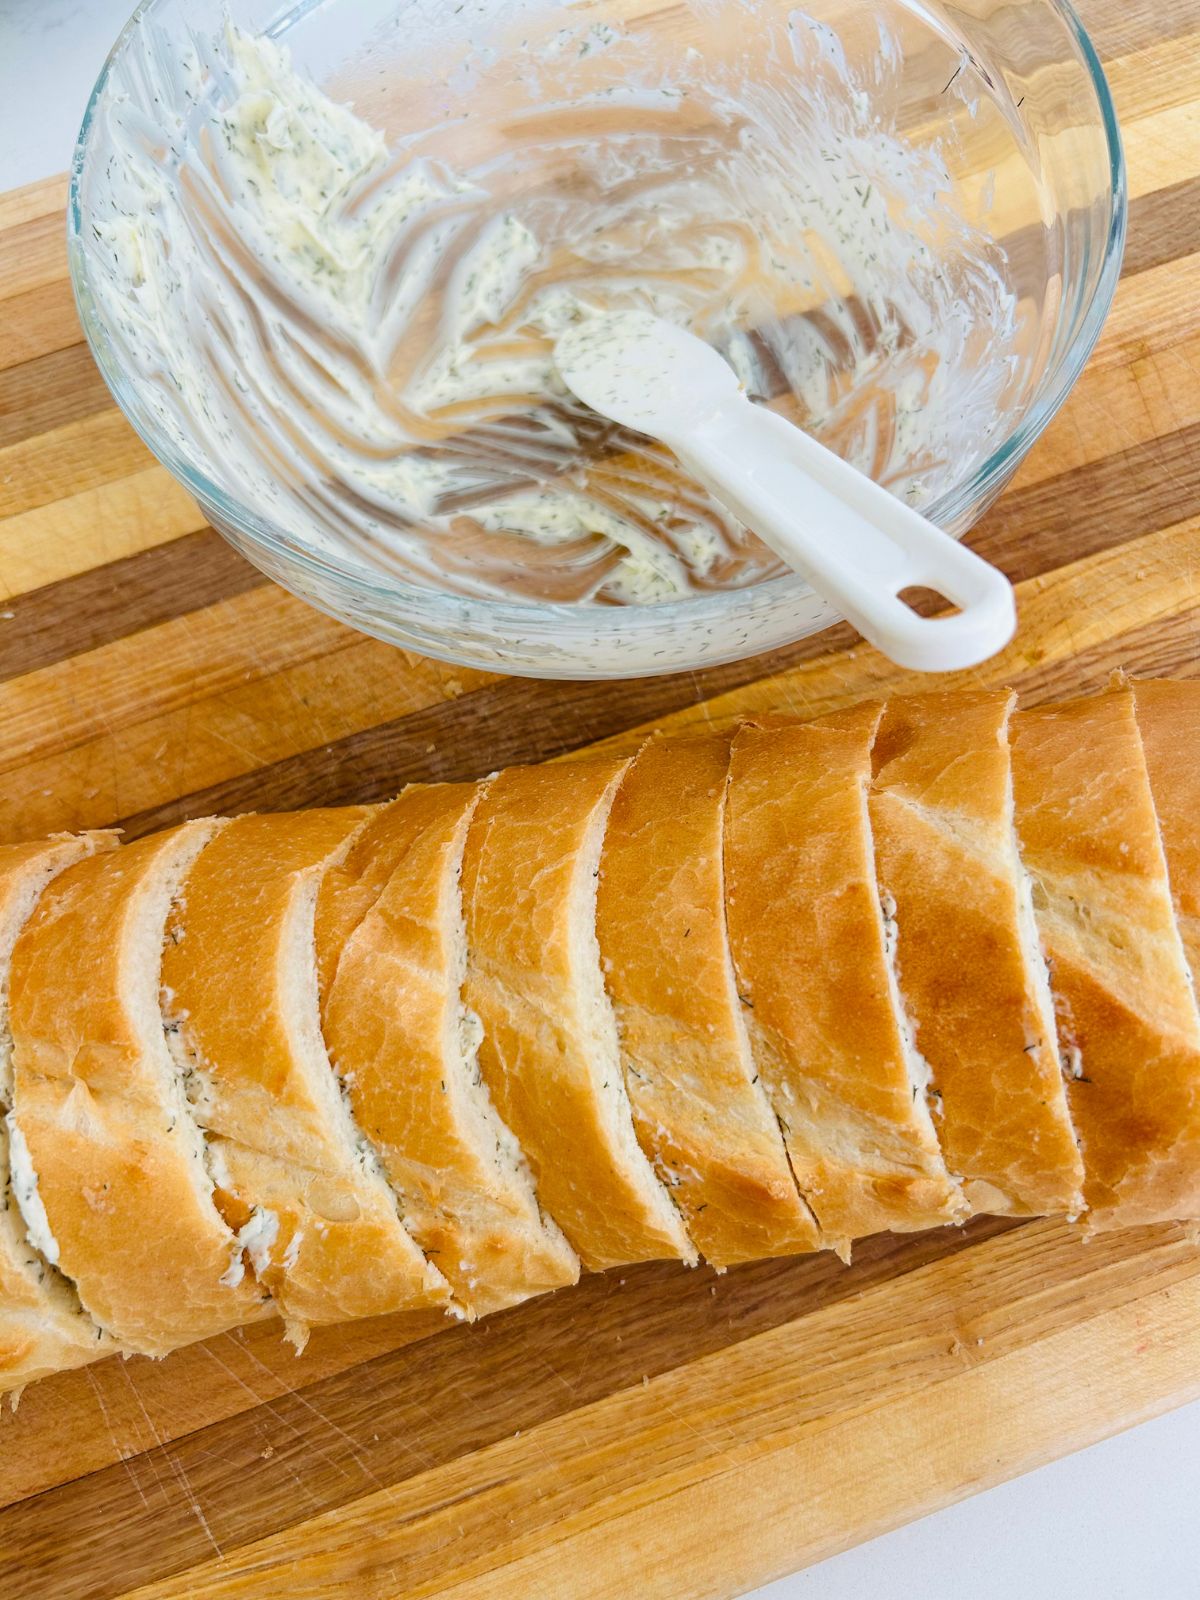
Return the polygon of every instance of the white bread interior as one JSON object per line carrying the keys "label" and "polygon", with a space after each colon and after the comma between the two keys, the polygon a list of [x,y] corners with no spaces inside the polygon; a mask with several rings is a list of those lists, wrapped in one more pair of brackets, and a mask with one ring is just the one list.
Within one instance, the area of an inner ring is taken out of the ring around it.
{"label": "white bread interior", "polygon": [[688,1232],[707,1261],[720,1268],[742,1261],[815,1249],[817,1226],[797,1189],[777,1120],[755,1068],[729,951],[724,898],[723,829],[729,772],[730,736],[650,739],[625,772],[610,815],[601,859],[597,924],[605,980],[617,1020],[622,1064],[639,1140],[684,1216]]}
{"label": "white bread interior", "polygon": [[[451,1284],[457,1300],[472,1318],[576,1280],[580,1263],[559,1230],[539,1210],[533,1178],[517,1140],[498,1114],[479,1069],[481,1023],[462,1000],[468,958],[461,895],[461,869],[468,827],[482,790],[475,784],[413,787],[369,823],[344,861],[325,876],[317,913],[318,966],[333,977],[323,997],[322,1020],[330,1055],[347,1088],[359,1124],[368,1130],[401,1201],[406,1227]],[[345,937],[336,962],[332,945]]]}
{"label": "white bread interior", "polygon": [[78,1366],[106,1354],[113,1346],[83,1308],[72,1284],[55,1267],[58,1251],[38,1190],[36,1170],[18,1127],[11,1156],[9,1115],[12,1103],[12,1036],[9,1015],[9,981],[12,953],[17,939],[47,885],[71,865],[89,855],[116,847],[116,836],[107,832],[76,836],[63,836],[41,843],[0,847],[0,1390],[14,1389],[53,1372]]}
{"label": "white bread interior", "polygon": [[239,1289],[225,1281],[238,1245],[217,1211],[206,1148],[166,1042],[157,998],[164,927],[179,886],[220,825],[210,820],[195,822],[69,867],[47,888],[14,948],[10,991],[14,1084],[13,1120],[27,1146],[59,1262],[92,1318],[125,1349],[155,1355],[262,1314],[262,1297],[251,1287]]}
{"label": "white bread interior", "polygon": [[1171,897],[1171,889],[1132,691],[1119,683],[1098,697],[1020,711],[1013,719],[1013,772],[1021,852],[1033,878],[1035,914],[1049,963],[1070,1107],[1084,1162],[1085,1225],[1090,1231],[1200,1216],[1200,1018]]}
{"label": "white bread interior", "polygon": [[356,1122],[349,1097],[330,1062],[321,1029],[314,924],[316,902],[323,873],[343,856],[370,813],[362,808],[236,818],[194,866],[171,925],[163,966],[163,1003],[176,1059],[186,1076],[190,1106],[207,1133],[218,1176],[218,1202],[226,1219],[246,1239],[248,1266],[274,1299],[299,1342],[309,1325],[449,1304],[450,1287],[409,1236],[375,1148]]}
{"label": "white bread interior", "polygon": [[895,911],[897,977],[918,1047],[931,1068],[930,1100],[944,1157],[974,1211],[1008,1214],[1074,1214],[1082,1208],[1082,1171],[1059,1064],[1052,998],[1033,914],[1029,879],[1017,852],[1007,728],[1015,697],[1007,690],[929,692],[888,701],[876,743],[870,804],[879,879]]}
{"label": "white bread interior", "polygon": [[604,834],[614,797],[627,762],[578,762],[507,770],[490,783],[470,827],[462,872],[468,948],[467,1003],[483,1023],[479,1061],[496,1108],[527,1154],[542,1204],[590,1270],[641,1260],[671,1257],[694,1261],[697,1255],[673,1202],[638,1143],[621,1065],[615,1018],[604,984],[596,932],[596,883]]}

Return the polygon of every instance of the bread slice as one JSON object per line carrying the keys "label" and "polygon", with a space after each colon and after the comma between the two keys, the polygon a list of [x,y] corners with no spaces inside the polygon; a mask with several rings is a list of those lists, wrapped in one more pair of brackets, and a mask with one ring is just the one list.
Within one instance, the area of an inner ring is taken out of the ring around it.
{"label": "bread slice", "polygon": [[238,817],[197,860],[170,925],[163,963],[163,1002],[176,1057],[187,1076],[189,1101],[207,1133],[223,1214],[247,1242],[251,1264],[299,1338],[310,1323],[328,1323],[412,1308],[447,1305],[449,1286],[408,1235],[377,1156],[359,1129],[321,1038],[313,913],[323,872],[343,855],[370,812],[363,808]]}
{"label": "bread slice", "polygon": [[776,1117],[755,1071],[729,953],[724,906],[723,829],[730,759],[729,736],[649,740],[627,771],[616,794],[601,857],[596,926],[606,983],[615,1010],[624,1073],[639,1141],[682,1213],[690,1236],[703,1255],[716,1266],[817,1248],[818,1229],[794,1182]]}
{"label": "bread slice", "polygon": [[[44,1216],[35,1172],[18,1129],[15,1184],[10,1156],[8,1114],[12,1104],[12,1039],[8,1006],[11,959],[16,940],[48,884],[76,861],[116,846],[116,834],[94,833],[75,837],[62,835],[48,841],[0,847],[0,1391],[15,1389],[42,1376],[84,1364],[113,1348],[82,1306],[72,1284],[51,1264],[58,1248]],[[21,1205],[31,1213],[28,1222]]]}
{"label": "bread slice", "polygon": [[1016,847],[1008,727],[1016,696],[1009,690],[936,693],[891,700],[886,708],[874,750],[875,779],[870,804],[880,886],[895,907],[898,978],[918,1046],[932,1073],[931,1106],[944,1157],[974,1211],[1018,1215],[1075,1214],[1082,1210],[1083,1168],[1070,1118],[1058,1051],[1052,996],[1033,916],[1030,886]]}
{"label": "bread slice", "polygon": [[80,862],[50,882],[14,948],[10,992],[14,1079],[14,1121],[25,1144],[62,1271],[72,1279],[91,1317],[126,1349],[156,1355],[252,1319],[264,1309],[261,1290],[239,1277],[241,1248],[214,1203],[214,1186],[201,1132],[191,1117],[182,1081],[168,1050],[158,1006],[160,958],[167,915],[187,870],[217,830],[213,821],[199,821]]}
{"label": "bread slice", "polygon": [[459,879],[468,826],[482,791],[477,785],[414,786],[376,816],[356,839],[346,860],[327,873],[318,898],[316,924],[318,965],[324,977],[322,1020],[329,1054],[345,1085],[358,1123],[369,1134],[401,1202],[406,1226],[428,1257],[437,1264],[470,1316],[484,1314],[578,1279],[579,1261],[556,1226],[540,1214],[533,1180],[516,1140],[496,1113],[478,1066],[479,1021],[461,1001],[467,961]]}
{"label": "bread slice", "polygon": [[615,1022],[604,987],[595,928],[596,877],[608,814],[627,763],[583,761],[505,771],[490,782],[468,831],[462,878],[468,949],[467,1004],[482,1021],[479,1062],[499,1115],[516,1136],[533,1169],[540,1202],[590,1270],[668,1256],[694,1261],[695,1253],[672,1201],[637,1142],[621,1068]]}
{"label": "bread slice", "polygon": [[1136,717],[1144,751],[1167,866],[1175,915],[1195,990],[1200,993],[1200,682],[1152,680],[1133,684]]}
{"label": "bread slice", "polygon": [[824,1242],[846,1255],[852,1240],[883,1230],[910,1231],[958,1220],[967,1209],[942,1160],[926,1099],[928,1072],[912,1043],[893,967],[894,933],[881,905],[868,812],[871,752],[882,708],[872,703],[805,724],[744,725],[734,738],[726,834],[727,909],[732,953],[757,1068],[776,1111],[801,1192],[818,1220]]}
{"label": "bread slice", "polygon": [[1018,828],[1023,856],[1034,882],[1035,908],[1056,1000],[1061,1045],[1069,1064],[1068,1097],[1085,1164],[1085,1191],[1091,1229],[1200,1217],[1200,1023],[1171,899],[1171,893],[1131,690],[1122,686],[1095,698],[1019,712],[1013,719],[1013,766]]}

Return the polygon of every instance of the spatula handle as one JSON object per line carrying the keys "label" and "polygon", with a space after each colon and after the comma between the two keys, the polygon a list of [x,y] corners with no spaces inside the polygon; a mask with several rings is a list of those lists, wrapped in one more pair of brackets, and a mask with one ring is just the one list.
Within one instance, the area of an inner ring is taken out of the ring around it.
{"label": "spatula handle", "polygon": [[[900,666],[921,671],[950,671],[975,666],[1005,648],[1016,628],[1013,588],[1003,574],[809,436],[769,410],[738,398],[726,402],[685,435],[666,439],[685,467],[840,610],[862,635]],[[898,596],[913,586],[934,589],[959,609],[953,614],[926,618]]]}

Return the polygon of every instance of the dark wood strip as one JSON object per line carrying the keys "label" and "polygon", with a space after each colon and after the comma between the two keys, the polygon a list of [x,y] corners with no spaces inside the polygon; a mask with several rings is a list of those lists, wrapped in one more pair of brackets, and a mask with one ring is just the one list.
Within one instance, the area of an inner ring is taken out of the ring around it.
{"label": "dark wood strip", "polygon": [[270,581],[211,529],[204,529],[14,598],[4,608],[13,614],[0,631],[0,680],[32,672],[174,618],[211,606]]}
{"label": "dark wood strip", "polygon": [[[1192,426],[1004,496],[970,535],[970,542],[1017,581],[1200,512],[1200,427]],[[8,603],[15,624],[0,630],[0,680],[43,667],[263,585],[268,580],[209,528],[21,595]],[[699,676],[705,696],[750,680],[735,665]],[[808,641],[773,656],[770,671],[820,652]]]}
{"label": "dark wood strip", "polygon": [[78,343],[0,371],[0,448],[92,415],[113,405],[112,397],[85,343]]}
{"label": "dark wood strip", "polygon": [[1153,619],[1114,640],[1107,640],[1092,648],[1036,668],[1026,677],[1013,680],[1013,685],[1030,704],[1086,696],[1105,689],[1117,669],[1137,678],[1168,677],[1175,679],[1200,679],[1200,608],[1193,608]]}
{"label": "dark wood strip", "polygon": [[477,778],[499,767],[546,760],[675,711],[854,642],[857,635],[845,624],[783,650],[702,672],[626,681],[617,696],[610,682],[568,682],[507,678],[457,698],[355,733],[120,820],[130,837],[137,837],[193,816],[385,800],[411,781],[459,781]]}
{"label": "dark wood strip", "polygon": [[[1127,278],[1200,252],[1200,178],[1194,178],[1136,198],[1130,203],[1128,235],[1121,277]],[[1197,80],[1200,84],[1200,61],[1197,62]]]}
{"label": "dark wood strip", "polygon": [[0,1592],[9,1600],[97,1600],[181,1571],[223,1549],[245,1544],[577,1409],[917,1269],[1015,1226],[996,1219],[979,1219],[966,1228],[913,1236],[883,1236],[863,1242],[848,1270],[830,1255],[760,1262],[717,1275],[665,1262],[618,1270],[468,1327],[460,1325],[122,1462],[0,1511]]}
{"label": "dark wood strip", "polygon": [[1193,425],[1104,457],[1100,460],[1004,495],[970,535],[970,543],[1017,583],[1200,514],[1200,425]]}
{"label": "dark wood strip", "polygon": [[[627,681],[618,697],[607,684],[503,680],[459,698],[353,734],[122,820],[132,838],[195,816],[387,799],[409,781],[462,781],[505,765],[546,760],[854,643],[854,631],[843,625],[770,654],[701,672]],[[1200,425],[1148,443],[1004,497],[971,535],[971,544],[1019,583],[1200,513]]]}

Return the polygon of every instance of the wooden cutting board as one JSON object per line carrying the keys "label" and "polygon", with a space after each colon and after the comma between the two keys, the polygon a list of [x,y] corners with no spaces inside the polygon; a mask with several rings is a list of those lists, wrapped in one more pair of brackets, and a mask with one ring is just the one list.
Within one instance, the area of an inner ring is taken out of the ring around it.
{"label": "wooden cutting board", "polygon": [[[608,1275],[469,1329],[398,1318],[318,1333],[299,1360],[269,1326],[211,1341],[160,1363],[115,1360],[35,1386],[0,1421],[0,1592],[10,1600],[200,1597],[646,1597],[729,1596],[1200,1395],[1200,1248],[1182,1227],[1137,1231],[1085,1244],[1059,1224],[979,1222],[957,1233],[867,1242],[849,1269],[827,1258],[768,1263],[725,1274],[661,1264]],[[508,681],[403,655],[318,615],[267,582],[222,543],[119,417],[82,344],[66,278],[60,180],[0,198],[0,838],[119,822],[133,834],[200,813],[385,798],[409,778],[470,778],[507,762],[554,757],[605,737],[631,748],[647,723],[711,721],[764,705],[815,714],[873,691],[917,685],[840,629],[771,657],[698,675],[605,686]],[[971,679],[1013,683],[1034,700],[1100,686],[1112,669],[1196,676],[1200,613],[1200,0],[1092,0],[1083,7],[1123,114],[1134,201],[1125,277],[1102,343],[1070,402],[972,542],[1020,581],[1021,633],[1010,651]]]}

